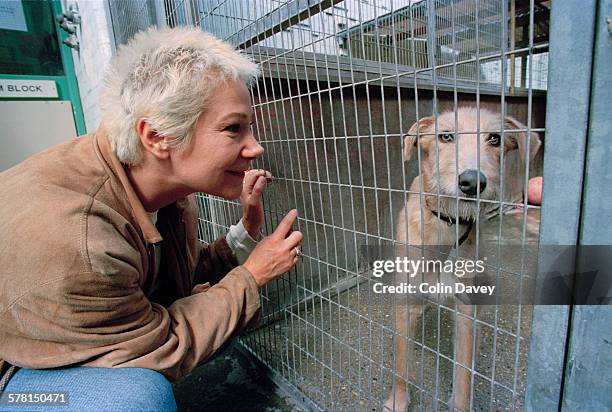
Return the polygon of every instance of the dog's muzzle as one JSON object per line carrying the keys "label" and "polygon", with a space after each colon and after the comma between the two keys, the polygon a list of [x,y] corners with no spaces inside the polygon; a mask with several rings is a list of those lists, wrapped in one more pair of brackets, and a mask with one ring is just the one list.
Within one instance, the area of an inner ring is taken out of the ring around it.
{"label": "dog's muzzle", "polygon": [[467,195],[471,196],[476,194],[478,189],[481,194],[485,189],[487,184],[487,180],[484,174],[477,170],[472,169],[463,172],[459,175],[458,180],[458,184],[461,191]]}

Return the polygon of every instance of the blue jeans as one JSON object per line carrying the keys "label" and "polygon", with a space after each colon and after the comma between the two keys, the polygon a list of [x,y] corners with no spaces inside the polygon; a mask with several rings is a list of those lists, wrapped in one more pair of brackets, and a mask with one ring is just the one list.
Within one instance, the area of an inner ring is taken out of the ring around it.
{"label": "blue jeans", "polygon": [[[10,379],[3,395],[3,400],[0,404],[0,411],[99,411],[176,411],[177,407],[170,382],[160,373],[148,369],[134,368],[108,368],[86,367],[72,367],[67,368],[43,370],[21,369]],[[12,394],[13,402],[16,398],[16,394],[26,392],[34,394],[39,392],[54,393],[63,392],[68,395],[67,405],[55,406],[30,403],[8,406],[8,395]]]}

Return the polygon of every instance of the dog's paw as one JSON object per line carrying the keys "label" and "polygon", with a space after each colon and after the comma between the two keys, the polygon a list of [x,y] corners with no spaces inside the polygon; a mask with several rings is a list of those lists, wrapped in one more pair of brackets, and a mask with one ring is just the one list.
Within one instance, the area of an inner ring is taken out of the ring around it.
{"label": "dog's paw", "polygon": [[403,412],[407,411],[408,403],[404,397],[399,398],[398,396],[391,395],[383,405],[382,412]]}

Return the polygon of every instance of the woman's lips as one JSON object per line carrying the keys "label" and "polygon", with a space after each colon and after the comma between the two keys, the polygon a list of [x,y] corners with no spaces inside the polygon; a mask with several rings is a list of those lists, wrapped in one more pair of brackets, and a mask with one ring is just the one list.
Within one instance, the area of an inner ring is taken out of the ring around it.
{"label": "woman's lips", "polygon": [[245,172],[243,171],[238,172],[234,171],[227,171],[227,173],[233,176],[238,177],[242,179],[244,178]]}

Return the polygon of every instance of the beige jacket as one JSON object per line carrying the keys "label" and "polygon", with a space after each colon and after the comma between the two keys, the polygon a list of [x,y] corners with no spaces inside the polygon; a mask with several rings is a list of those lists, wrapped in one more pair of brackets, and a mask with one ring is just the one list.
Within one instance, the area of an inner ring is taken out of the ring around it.
{"label": "beige jacket", "polygon": [[[153,225],[131,186],[123,168],[114,154],[102,130],[43,152],[0,174],[0,356],[0,379],[11,365],[32,368],[49,368],[75,364],[102,367],[139,367],[157,370],[173,381],[187,373],[209,357],[230,338],[258,318],[260,303],[257,285],[249,272],[237,263],[224,237],[205,247],[197,241],[197,211],[194,199],[190,197],[161,209],[158,213],[157,227]],[[161,247],[161,265],[154,278],[155,248]],[[208,289],[204,282],[215,284]]]}

